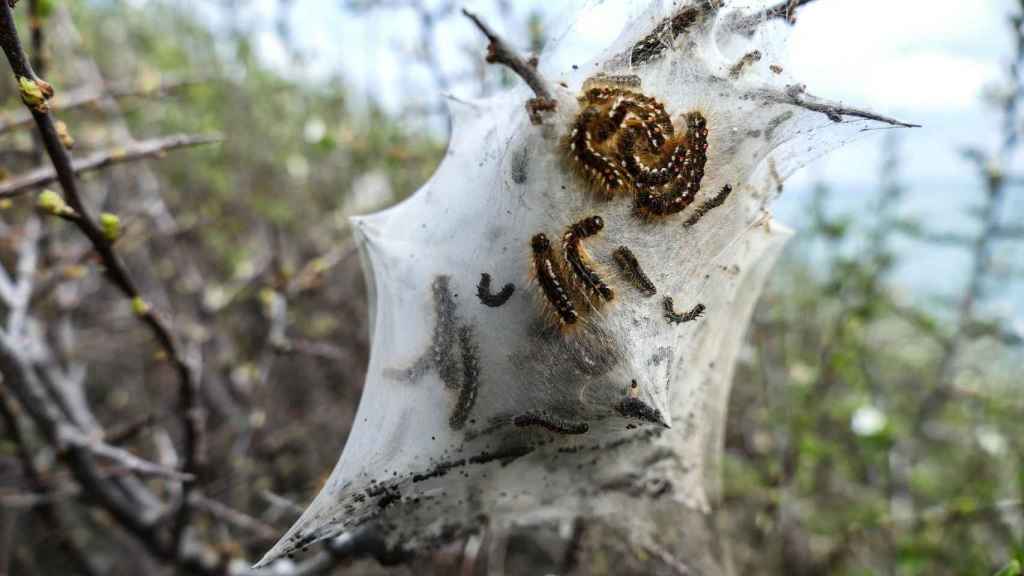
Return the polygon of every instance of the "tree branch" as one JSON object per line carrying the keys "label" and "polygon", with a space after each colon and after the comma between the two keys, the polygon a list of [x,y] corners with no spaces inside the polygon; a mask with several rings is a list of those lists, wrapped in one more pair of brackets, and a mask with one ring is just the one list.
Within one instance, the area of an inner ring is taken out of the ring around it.
{"label": "tree branch", "polygon": [[58,493],[35,460],[28,444],[28,433],[21,413],[13,398],[9,396],[5,388],[0,387],[0,417],[5,423],[8,436],[14,443],[17,454],[34,493],[40,498],[37,502],[44,518],[58,538],[58,543],[78,570],[87,576],[97,576],[103,573],[95,564],[78,537],[69,527],[68,514],[63,504],[53,497]]}
{"label": "tree branch", "polygon": [[784,0],[777,4],[756,13],[739,17],[731,26],[735,31],[743,33],[751,33],[759,26],[770,21],[778,19],[784,19],[789,25],[795,25],[797,21],[797,10],[815,1],[816,0]]}
{"label": "tree branch", "polygon": [[506,66],[527,83],[537,97],[527,102],[527,109],[533,124],[538,125],[542,123],[542,112],[554,110],[557,105],[548,86],[548,82],[543,78],[537,68],[536,58],[526,61],[495,32],[475,14],[466,9],[462,9],[463,14],[473,22],[489,41],[486,61]]}
{"label": "tree branch", "polygon": [[[188,78],[174,78],[161,82],[154,86],[150,86],[138,81],[123,81],[104,86],[95,87],[91,86],[79,88],[62,95],[55,96],[50,103],[52,108],[59,111],[69,111],[95,104],[106,98],[124,99],[138,97],[163,96],[192,85],[202,82],[202,79]],[[23,127],[33,122],[33,116],[27,111],[19,110],[9,113],[4,121],[0,122],[0,135]]]}
{"label": "tree branch", "polygon": [[111,460],[131,472],[143,476],[159,477],[184,482],[189,482],[195,479],[192,474],[183,473],[140,458],[125,450],[105,443],[97,439],[87,437],[73,428],[65,426],[59,429],[60,440],[64,443],[87,450],[98,456]]}
{"label": "tree branch", "polygon": [[[75,160],[71,163],[70,170],[75,174],[81,174],[98,170],[117,164],[126,163],[159,156],[169,151],[181,148],[199,146],[221,142],[222,138],[217,135],[198,135],[178,134],[132,143],[127,146],[99,152],[86,157]],[[0,184],[0,199],[17,197],[34,189],[59,180],[59,173],[52,167],[40,167],[22,175],[11,178]]]}
{"label": "tree branch", "polygon": [[843,122],[845,117],[850,117],[880,122],[891,126],[907,128],[920,128],[918,124],[905,123],[896,119],[864,110],[822,100],[805,93],[803,86],[791,86],[784,92],[768,89],[757,90],[754,95],[765,100],[781,104],[787,104],[823,114],[835,123]]}

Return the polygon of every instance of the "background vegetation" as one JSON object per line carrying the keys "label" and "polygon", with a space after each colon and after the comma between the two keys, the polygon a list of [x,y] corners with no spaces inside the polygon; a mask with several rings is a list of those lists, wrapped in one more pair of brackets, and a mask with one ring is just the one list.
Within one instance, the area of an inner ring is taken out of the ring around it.
{"label": "background vegetation", "polygon": [[[22,0],[19,27],[41,73],[63,96],[79,89],[96,94],[88,106],[56,111],[74,140],[75,157],[104,152],[115,157],[138,142],[172,133],[221,134],[224,142],[111,168],[84,178],[84,195],[95,210],[118,215],[122,231],[115,244],[148,302],[172,321],[191,357],[202,358],[202,404],[207,414],[206,461],[188,498],[196,516],[186,540],[192,572],[222,574],[259,555],[294,519],[336,462],[358,400],[368,351],[364,287],[345,218],[400,200],[425,180],[443,155],[444,137],[436,106],[412,106],[395,115],[352,93],[341,80],[312,80],[266,64],[228,2],[216,8],[221,18],[202,18],[174,2]],[[759,307],[731,402],[723,494],[738,574],[992,574],[1024,559],[1024,426],[1022,320],[991,314],[985,299],[1018,280],[1022,269],[997,258],[1022,240],[1019,159],[1022,38],[1020,14],[1013,14],[1005,31],[1017,40],[1017,53],[1007,55],[1006,87],[991,103],[1004,129],[990,148],[964,151],[964,169],[977,173],[970,232],[961,236],[932,228],[902,206],[908,190],[900,175],[900,140],[888,138],[869,216],[835,213],[827,181],[820,184],[808,209],[815,223],[798,234]],[[133,313],[132,304],[106,282],[92,249],[71,223],[39,213],[35,192],[0,200],[0,261],[11,278],[36,221],[42,224],[29,315],[60,373],[49,392],[56,401],[82,394],[96,419],[90,433],[168,468],[182,458],[175,373]],[[0,383],[0,574],[138,574],[170,571],[157,546],[119,525],[83,491],[68,468],[73,451],[54,449],[8,388]],[[958,246],[968,255],[964,289],[953,302],[907,292],[889,280],[908,253],[895,247],[910,238],[919,251],[933,245]],[[23,111],[11,77],[3,76],[4,115],[0,122],[0,186],[44,162],[30,124],[12,125]],[[472,547],[460,542],[418,563],[416,569],[445,573],[472,564]],[[424,34],[454,13],[454,5],[427,6],[413,1],[396,3],[420,15]],[[146,491],[171,503],[181,484],[155,472],[141,477]],[[430,40],[412,58],[446,84]],[[521,24],[523,45],[541,45],[543,31],[535,17]],[[356,15],[395,8],[394,2],[351,2],[342,7]],[[140,475],[119,458],[103,460],[104,476]],[[384,571],[371,561],[336,571],[357,574]],[[314,573],[333,569],[329,549],[321,566],[297,565]],[[488,92],[506,80],[484,77],[478,90]],[[0,317],[10,324],[16,307],[6,301]],[[29,8],[40,26],[30,34]]]}

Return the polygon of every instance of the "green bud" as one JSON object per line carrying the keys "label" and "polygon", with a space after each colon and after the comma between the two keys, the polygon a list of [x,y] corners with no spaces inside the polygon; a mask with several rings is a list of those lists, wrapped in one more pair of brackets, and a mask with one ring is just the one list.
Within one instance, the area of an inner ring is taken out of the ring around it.
{"label": "green bud", "polygon": [[120,220],[117,215],[105,212],[100,214],[99,220],[101,229],[107,240],[113,242],[120,236],[121,231]]}
{"label": "green bud", "polygon": [[57,216],[67,216],[75,214],[74,210],[69,207],[61,196],[52,190],[47,189],[38,195],[37,203],[37,207],[44,212]]}
{"label": "green bud", "polygon": [[18,77],[20,95],[24,103],[39,112],[49,112],[49,107],[47,100],[53,96],[53,89],[51,85],[42,80],[33,80],[27,77]]}
{"label": "green bud", "polygon": [[134,297],[131,302],[133,312],[138,316],[142,316],[148,314],[150,310],[150,306],[145,300],[140,297]]}

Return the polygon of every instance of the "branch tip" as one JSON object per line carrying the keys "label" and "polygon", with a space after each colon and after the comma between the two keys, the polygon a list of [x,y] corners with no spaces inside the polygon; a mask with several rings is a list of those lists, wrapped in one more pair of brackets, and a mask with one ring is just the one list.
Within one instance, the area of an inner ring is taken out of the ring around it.
{"label": "branch tip", "polygon": [[491,64],[500,64],[506,66],[522,79],[534,91],[536,98],[529,100],[526,105],[532,124],[542,124],[543,113],[552,111],[557,108],[557,102],[553,97],[547,81],[543,78],[538,69],[539,60],[535,55],[525,59],[513,49],[477,15],[464,8],[462,12],[480,31],[489,41],[485,61]]}

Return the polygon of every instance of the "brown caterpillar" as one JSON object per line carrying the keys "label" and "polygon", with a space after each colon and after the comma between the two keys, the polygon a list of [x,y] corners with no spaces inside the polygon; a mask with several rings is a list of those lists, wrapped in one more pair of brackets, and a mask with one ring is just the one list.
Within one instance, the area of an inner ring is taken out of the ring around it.
{"label": "brown caterpillar", "polygon": [[580,281],[587,290],[598,295],[606,301],[614,300],[614,292],[587,263],[587,254],[581,245],[581,241],[600,232],[604,226],[603,219],[599,216],[592,216],[572,224],[563,235],[563,252],[570,271],[576,279]]}
{"label": "brown caterpillar", "polygon": [[698,193],[705,170],[708,131],[706,125],[706,120],[700,112],[691,112],[687,117],[688,130],[682,146],[685,151],[680,160],[670,165],[674,169],[678,166],[674,174],[675,178],[660,189],[652,186],[643,186],[637,189],[635,207],[638,214],[646,217],[671,215],[682,211],[692,203]]}
{"label": "brown caterpillar", "polygon": [[637,289],[647,296],[653,296],[658,292],[656,287],[643,270],[633,252],[627,246],[619,246],[613,253],[613,258],[620,268],[624,276],[626,276]]}
{"label": "brown caterpillar", "polygon": [[580,100],[581,108],[566,140],[569,161],[594,188],[607,197],[630,191],[634,196],[634,212],[645,219],[680,213],[691,204],[699,191],[705,173],[709,133],[705,117],[697,111],[686,114],[686,134],[678,134],[663,104],[639,92],[637,83],[612,82],[610,77],[600,75],[585,82]]}
{"label": "brown caterpillar", "polygon": [[562,279],[557,265],[555,264],[553,252],[550,241],[544,233],[537,233],[531,240],[534,270],[545,297],[557,314],[562,325],[571,325],[576,323],[579,316],[566,289],[566,284]]}
{"label": "brown caterpillar", "polygon": [[672,297],[665,297],[663,304],[665,312],[665,316],[668,321],[673,324],[679,324],[693,321],[699,318],[705,310],[705,306],[699,303],[686,313],[682,314],[678,314],[674,309],[674,303]]}
{"label": "brown caterpillar", "polygon": [[569,142],[570,153],[582,170],[584,176],[610,196],[623,189],[627,182],[625,175],[614,161],[599,150],[594,145],[593,140],[606,139],[612,132],[608,121],[600,117],[600,112],[594,109],[586,109],[578,116],[570,135]]}
{"label": "brown caterpillar", "polygon": [[546,429],[550,431],[562,434],[575,435],[584,434],[589,431],[589,425],[585,422],[577,422],[551,416],[545,413],[540,413],[528,412],[513,418],[513,424],[518,427],[525,427],[538,426]]}

